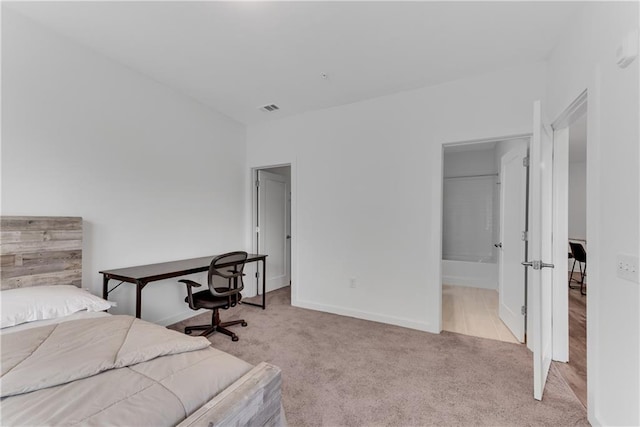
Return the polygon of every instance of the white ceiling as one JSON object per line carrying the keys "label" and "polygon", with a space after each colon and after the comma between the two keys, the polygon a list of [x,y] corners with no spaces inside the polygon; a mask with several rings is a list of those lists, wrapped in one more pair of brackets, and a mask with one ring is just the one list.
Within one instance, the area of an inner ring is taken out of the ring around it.
{"label": "white ceiling", "polygon": [[[507,67],[544,60],[561,35],[565,25],[583,4],[579,2],[259,2],[19,2],[2,4],[36,21],[135,70],[184,93],[243,123],[250,123],[353,102],[397,92],[436,84]],[[276,103],[281,109],[274,113],[260,112],[258,106]],[[328,79],[320,78],[326,72]]]}

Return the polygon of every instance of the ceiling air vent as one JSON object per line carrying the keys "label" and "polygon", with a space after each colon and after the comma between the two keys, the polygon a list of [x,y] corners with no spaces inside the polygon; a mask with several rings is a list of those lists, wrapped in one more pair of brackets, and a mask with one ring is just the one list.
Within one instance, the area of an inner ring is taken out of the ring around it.
{"label": "ceiling air vent", "polygon": [[279,108],[278,106],[274,104],[269,104],[271,105],[267,105],[260,107],[260,111],[261,110],[265,112],[273,112],[279,110]]}

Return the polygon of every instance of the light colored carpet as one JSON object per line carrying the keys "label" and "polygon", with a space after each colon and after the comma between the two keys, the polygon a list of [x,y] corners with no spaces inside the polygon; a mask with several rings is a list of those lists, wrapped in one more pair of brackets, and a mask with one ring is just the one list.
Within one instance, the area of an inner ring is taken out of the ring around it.
{"label": "light colored carpet", "polygon": [[[267,310],[249,306],[240,306],[220,313],[223,321],[244,317],[249,327],[234,327],[241,340],[233,343],[229,337],[215,333],[210,336],[213,346],[254,364],[265,361],[281,367],[283,376],[283,401],[289,426],[440,426],[463,425],[524,426],[533,425],[556,426],[588,425],[584,408],[553,367],[550,373],[543,401],[535,401],[532,396],[532,356],[525,346],[445,332],[439,335],[294,307],[290,306],[289,287],[267,294]],[[203,314],[170,327],[181,330],[186,324],[207,323],[211,315]]]}

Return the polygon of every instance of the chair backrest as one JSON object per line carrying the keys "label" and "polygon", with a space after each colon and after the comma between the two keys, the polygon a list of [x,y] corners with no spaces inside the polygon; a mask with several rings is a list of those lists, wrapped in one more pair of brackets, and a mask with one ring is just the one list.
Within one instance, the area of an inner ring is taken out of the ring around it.
{"label": "chair backrest", "polygon": [[[243,251],[235,251],[216,256],[210,263],[208,278],[208,285],[210,290],[213,295],[221,297],[229,297],[229,305],[235,305],[239,300],[239,293],[244,289],[243,278],[243,270],[248,254]],[[220,288],[226,288],[224,292],[219,292]]]}
{"label": "chair backrest", "polygon": [[570,247],[574,257],[576,261],[586,263],[586,252],[582,244],[574,242],[569,242]]}

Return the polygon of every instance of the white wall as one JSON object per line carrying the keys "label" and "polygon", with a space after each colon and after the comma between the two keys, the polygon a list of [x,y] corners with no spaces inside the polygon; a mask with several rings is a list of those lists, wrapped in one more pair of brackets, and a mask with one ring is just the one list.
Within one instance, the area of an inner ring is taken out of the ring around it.
{"label": "white wall", "polygon": [[[2,215],[68,215],[84,217],[83,286],[101,296],[100,270],[207,255],[245,247],[245,131],[243,126],[151,80],[71,42],[4,8],[2,22]],[[193,315],[184,302],[184,285],[168,280],[147,285],[143,293],[143,318],[162,323]],[[120,304],[114,312],[135,313],[134,286],[125,284],[111,295]]]}
{"label": "white wall", "polygon": [[[294,271],[292,301],[294,305],[376,320],[436,332],[440,330],[440,228],[442,176],[442,144],[452,142],[526,133],[531,132],[533,100],[543,95],[545,67],[541,64],[528,66],[310,113],[248,127],[248,162],[250,167],[272,164],[292,163],[294,220]],[[350,277],[357,278],[358,288],[349,288]]]}
{"label": "white wall", "polygon": [[497,263],[467,262],[463,261],[442,260],[442,284],[447,285],[462,286],[498,290],[498,267]]}
{"label": "white wall", "polygon": [[[495,158],[495,148],[474,149],[472,145],[464,147],[461,152],[459,147],[445,148],[443,163],[443,185],[442,280],[443,284],[497,289],[497,251],[494,245],[498,240],[499,194],[496,183],[498,178],[489,176],[466,178],[458,178],[473,175],[489,175],[497,173]],[[488,198],[492,202],[488,210],[485,203]]]}
{"label": "white wall", "polygon": [[[495,147],[490,148],[478,149],[469,148],[461,151],[452,150],[445,148],[443,164],[443,169],[444,177],[450,177],[476,175],[499,173],[499,169],[496,165],[495,152]],[[472,144],[465,147],[473,147]]]}
{"label": "white wall", "polygon": [[501,166],[501,160],[504,155],[510,151],[514,149],[521,147],[528,149],[529,142],[529,138],[520,138],[516,139],[512,139],[504,141],[499,141],[496,145],[495,150],[495,154],[496,158],[495,160],[498,171],[500,170]]}
{"label": "white wall", "polygon": [[640,285],[616,277],[616,254],[623,253],[638,255],[640,238],[639,115],[639,59],[623,70],[615,65],[615,52],[625,34],[639,26],[639,8],[637,2],[588,2],[581,15],[572,21],[567,33],[550,57],[548,73],[548,115],[552,121],[584,90],[588,90],[587,189],[587,239],[589,248],[587,308],[588,380],[588,402],[589,420],[594,425],[640,425],[640,309]]}
{"label": "white wall", "polygon": [[568,172],[568,184],[569,188],[568,209],[569,216],[568,227],[569,237],[572,239],[586,239],[586,173],[586,162],[570,162]]}
{"label": "white wall", "polygon": [[444,260],[497,263],[497,251],[494,245],[498,238],[496,216],[499,210],[497,186],[497,176],[489,176],[496,174],[495,152],[493,148],[479,150],[450,151],[445,147],[443,163],[443,234],[442,255]]}

